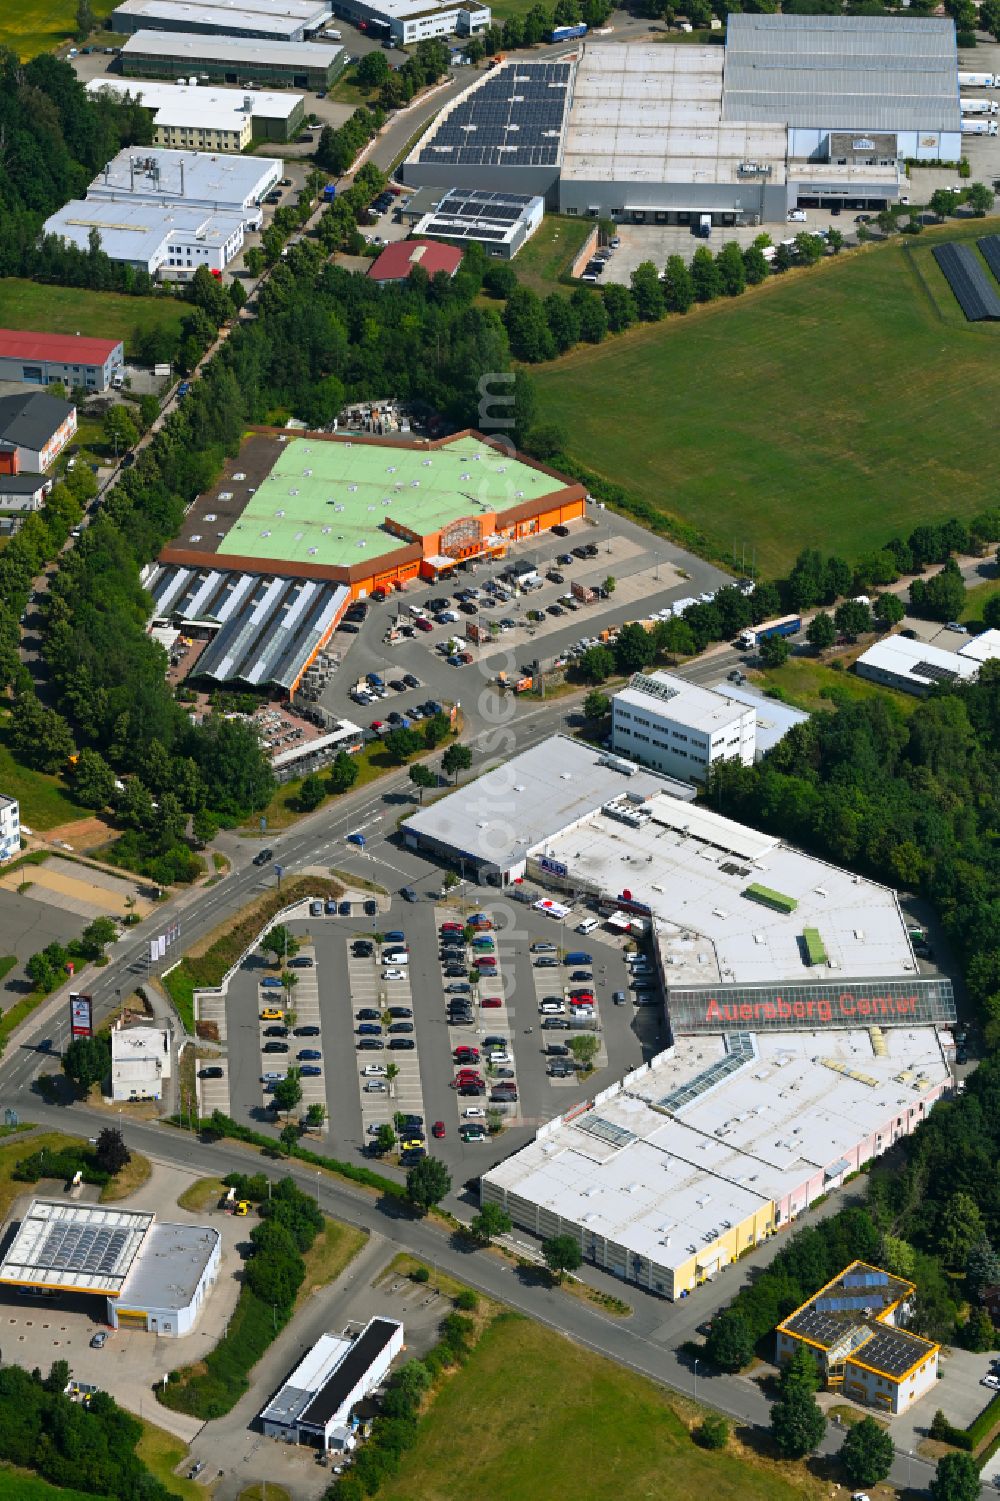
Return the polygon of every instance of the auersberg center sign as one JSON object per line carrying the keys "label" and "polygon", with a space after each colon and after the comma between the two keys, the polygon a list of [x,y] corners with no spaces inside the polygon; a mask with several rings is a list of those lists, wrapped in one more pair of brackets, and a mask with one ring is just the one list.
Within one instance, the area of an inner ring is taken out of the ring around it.
{"label": "auersberg center sign", "polygon": [[667,1010],[672,1032],[677,1036],[725,1031],[732,1028],[760,1031],[812,1030],[823,1027],[952,1025],[956,1019],[954,996],[949,979],[900,978],[896,979],[793,983],[782,985],[700,987],[668,989]]}

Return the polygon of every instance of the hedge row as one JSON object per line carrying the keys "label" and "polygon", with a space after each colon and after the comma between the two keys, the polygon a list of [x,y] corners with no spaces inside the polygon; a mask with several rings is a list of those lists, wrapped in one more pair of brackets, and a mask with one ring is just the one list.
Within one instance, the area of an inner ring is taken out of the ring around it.
{"label": "hedge row", "polygon": [[180,1370],[171,1372],[166,1386],[157,1384],[156,1396],[163,1406],[207,1420],[218,1418],[228,1413],[249,1387],[249,1372],[270,1346],[290,1318],[292,1309],[264,1303],[250,1288],[243,1285],[225,1336],[205,1358],[203,1370],[184,1382]]}
{"label": "hedge row", "polygon": [[[401,1201],[406,1201],[406,1190],[404,1185],[384,1177],[366,1167],[324,1156],[297,1144],[291,1148],[291,1156],[312,1166],[326,1169],[361,1185],[375,1189]],[[214,1112],[211,1117],[200,1122],[200,1129],[207,1134],[227,1137],[252,1144],[272,1154],[279,1148],[275,1139],[234,1121],[220,1112]],[[174,1117],[175,1123],[181,1124],[179,1117]]]}

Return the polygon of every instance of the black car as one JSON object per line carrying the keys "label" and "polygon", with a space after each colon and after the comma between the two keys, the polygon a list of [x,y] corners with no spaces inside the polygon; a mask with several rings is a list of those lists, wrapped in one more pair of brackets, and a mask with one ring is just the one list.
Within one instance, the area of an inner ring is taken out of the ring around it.
{"label": "black car", "polygon": [[561,605],[554,603],[547,607],[547,613],[552,616],[562,616],[565,612]]}
{"label": "black car", "polygon": [[448,1018],[448,1024],[454,1026],[471,1025],[475,1019],[471,1011],[467,1013],[461,1012],[450,1012]]}
{"label": "black car", "polygon": [[541,1023],[542,1030],[569,1030],[569,1023],[565,1018],[551,1017],[546,1017]]}
{"label": "black car", "polygon": [[259,867],[265,865],[273,859],[273,851],[269,848],[263,848],[253,858],[253,864]]}
{"label": "black car", "polygon": [[412,1018],[413,1012],[411,1008],[403,1006],[392,1006],[388,1008],[390,1017],[406,1019]]}
{"label": "black car", "polygon": [[572,552],[574,556],[582,560],[588,556],[586,546],[584,545],[580,545],[572,549]]}
{"label": "black car", "polygon": [[294,1036],[299,1037],[303,1037],[316,1036],[320,1035],[320,1027],[316,1025],[306,1025],[294,1028]]}
{"label": "black car", "polygon": [[535,968],[545,968],[558,967],[558,960],[553,956],[542,956],[534,959],[533,964]]}
{"label": "black car", "polygon": [[403,679],[408,688],[415,689],[421,687],[420,681],[413,673],[405,673]]}
{"label": "black car", "polygon": [[287,1043],[278,1041],[267,1041],[262,1048],[262,1052],[266,1054],[285,1053],[289,1052],[289,1046]]}
{"label": "black car", "polygon": [[361,1037],[356,1043],[357,1050],[382,1050],[383,1046],[383,1042],[380,1038],[368,1037]]}
{"label": "black car", "polygon": [[465,994],[471,994],[471,985],[467,982],[455,982],[446,986],[446,993],[458,995]]}
{"label": "black car", "polygon": [[414,1023],[407,1021],[396,1021],[391,1023],[388,1029],[390,1034],[412,1034],[414,1030]]}
{"label": "black car", "polygon": [[348,634],[360,634],[360,624],[345,620],[339,623],[337,628],[341,633]]}
{"label": "black car", "polygon": [[289,962],[289,968],[292,969],[298,968],[303,969],[309,969],[314,967],[315,963],[313,957],[303,956],[293,958]]}
{"label": "black car", "polygon": [[440,935],[439,942],[441,949],[446,950],[460,950],[465,948],[465,941],[464,936],[460,933],[445,933]]}
{"label": "black car", "polygon": [[444,610],[448,607],[449,601],[448,597],[440,596],[429,599],[426,604],[426,608],[433,612],[438,612]]}
{"label": "black car", "polygon": [[560,524],[554,526],[551,528],[553,535],[563,537],[569,535],[569,528],[564,525]]}
{"label": "black car", "polygon": [[405,692],[407,685],[402,679],[398,679],[390,681],[390,687],[397,692]]}
{"label": "black car", "polygon": [[356,1020],[365,1022],[372,1021],[377,1022],[380,1018],[381,1012],[375,1008],[367,1007],[359,1010],[356,1015]]}
{"label": "black car", "polygon": [[469,1097],[480,1097],[486,1094],[485,1085],[464,1084],[457,1087],[457,1092],[460,1096]]}
{"label": "black car", "polygon": [[457,964],[449,964],[444,967],[443,973],[446,978],[460,978],[467,973],[466,969],[463,965]]}
{"label": "black car", "polygon": [[392,1037],[388,1043],[389,1050],[413,1050],[415,1047],[415,1043],[411,1038],[397,1037]]}
{"label": "black car", "polygon": [[284,1038],[288,1036],[288,1028],[283,1025],[273,1025],[265,1028],[263,1034],[265,1037],[274,1038]]}
{"label": "black car", "polygon": [[968,1062],[968,1048],[964,1043],[960,1043],[956,1046],[955,1057],[956,1064],[963,1065]]}
{"label": "black car", "polygon": [[[352,946],[352,953],[354,957],[361,958],[366,958],[371,957],[374,951],[374,946],[372,942],[367,940],[356,940]],[[371,905],[376,906],[373,902]]]}
{"label": "black car", "polygon": [[224,1074],[223,1068],[218,1066],[209,1066],[199,1070],[199,1077],[204,1078],[222,1078]]}
{"label": "black car", "polygon": [[466,600],[459,605],[459,610],[468,615],[476,615],[478,612],[478,608],[474,602]]}
{"label": "black car", "polygon": [[597,557],[599,553],[599,549],[596,543],[588,543],[590,544],[585,544],[584,549],[586,557],[591,558]]}
{"label": "black car", "polygon": [[550,582],[561,585],[565,582],[564,575],[556,570],[551,570],[547,572],[546,577]]}
{"label": "black car", "polygon": [[[368,899],[364,903],[363,909],[366,916],[377,916],[378,912],[378,906],[376,901],[372,899]],[[372,945],[367,943],[363,945],[359,944],[355,946],[357,950],[363,948],[367,952],[361,956],[371,955],[372,949]]]}
{"label": "black car", "polygon": [[423,1135],[422,1128],[424,1124],[424,1119],[420,1114],[407,1113],[402,1116],[400,1122],[400,1128],[405,1130],[408,1136],[415,1134]]}
{"label": "black car", "polygon": [[439,701],[433,700],[429,700],[423,706],[426,712],[431,716],[443,713],[444,711],[443,706]]}

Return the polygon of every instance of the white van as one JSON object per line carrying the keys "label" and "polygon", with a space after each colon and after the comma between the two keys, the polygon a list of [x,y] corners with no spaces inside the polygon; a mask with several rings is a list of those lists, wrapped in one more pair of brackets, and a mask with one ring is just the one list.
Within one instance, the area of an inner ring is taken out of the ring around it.
{"label": "white van", "polygon": [[578,934],[586,936],[592,933],[600,926],[599,920],[591,917],[585,919],[576,926],[574,931]]}
{"label": "white van", "polygon": [[542,1001],[539,1006],[539,1010],[542,1015],[564,1015],[566,1009],[564,1003],[553,999]]}
{"label": "white van", "polygon": [[382,964],[388,966],[404,966],[409,964],[409,953],[405,950],[385,950],[382,954]]}

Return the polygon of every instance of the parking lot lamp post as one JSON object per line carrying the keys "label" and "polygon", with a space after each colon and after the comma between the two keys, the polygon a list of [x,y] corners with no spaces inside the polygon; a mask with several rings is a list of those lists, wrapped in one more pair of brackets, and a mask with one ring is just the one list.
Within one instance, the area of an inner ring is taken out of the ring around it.
{"label": "parking lot lamp post", "polygon": [[694,1401],[697,1402],[697,1374],[699,1362],[699,1358],[694,1358]]}

